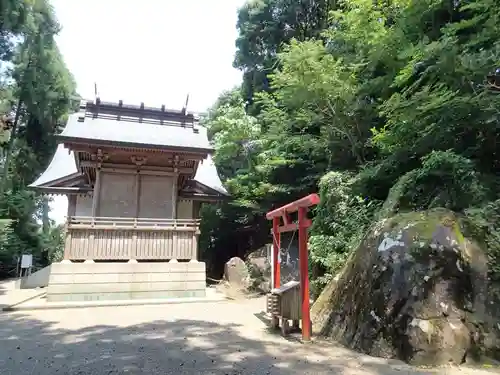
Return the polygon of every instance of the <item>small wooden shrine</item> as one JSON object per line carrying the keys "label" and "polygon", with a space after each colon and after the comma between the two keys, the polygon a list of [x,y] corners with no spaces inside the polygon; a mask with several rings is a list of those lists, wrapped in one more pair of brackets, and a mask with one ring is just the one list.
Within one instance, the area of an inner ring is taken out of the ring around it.
{"label": "small wooden shrine", "polygon": [[[58,268],[71,266],[77,271],[76,265],[85,262],[84,273],[134,273],[146,263],[195,263],[198,257],[199,211],[201,203],[225,199],[228,194],[221,182],[210,155],[212,151],[205,128],[198,124],[198,117],[184,109],[180,111],[158,108],[126,105],[122,102],[108,103],[97,100],[81,102],[80,112],[70,115],[64,130],[58,137],[60,143],[49,166],[30,187],[48,194],[65,194],[68,198],[68,206],[64,260]],[[187,284],[189,277],[178,276],[181,290],[189,290]],[[108,293],[120,293],[124,290],[108,290]],[[161,265],[149,265],[158,270],[162,270]],[[109,284],[109,278],[102,277],[104,284]],[[133,296],[124,297],[120,294],[119,298],[137,298]],[[153,290],[145,286],[143,292]],[[170,266],[178,269],[188,266]],[[162,272],[171,272],[165,268]]]}

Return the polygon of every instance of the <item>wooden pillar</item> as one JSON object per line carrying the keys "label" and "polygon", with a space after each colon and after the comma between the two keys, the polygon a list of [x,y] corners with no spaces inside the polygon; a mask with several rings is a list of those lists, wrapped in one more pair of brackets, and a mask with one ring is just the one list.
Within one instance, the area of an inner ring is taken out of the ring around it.
{"label": "wooden pillar", "polygon": [[96,179],[93,192],[92,213],[92,217],[97,217],[99,209],[99,203],[100,191],[101,169],[100,164],[96,169]]}
{"label": "wooden pillar", "polygon": [[193,237],[193,242],[192,246],[193,246],[192,250],[192,254],[191,259],[199,260],[198,259],[198,240],[200,232],[197,228]]}
{"label": "wooden pillar", "polygon": [[177,219],[177,189],[178,179],[178,175],[177,173],[173,176],[172,189],[172,219]]}
{"label": "wooden pillar", "polygon": [[309,341],[311,336],[310,306],[309,293],[308,261],[308,253],[307,246],[308,242],[307,211],[307,207],[300,207],[298,210],[298,225],[299,247],[299,262],[300,276],[302,311],[302,337],[304,341]]}
{"label": "wooden pillar", "polygon": [[64,248],[64,253],[63,258],[64,260],[68,260],[70,259],[71,245],[71,241],[72,241],[71,237],[71,232],[68,228],[68,224],[66,224],[66,234]]}
{"label": "wooden pillar", "polygon": [[278,230],[280,219],[281,218],[277,217],[273,218],[273,219],[273,227],[272,231],[273,239],[273,277],[274,283],[273,288],[280,288],[280,233]]}
{"label": "wooden pillar", "polygon": [[67,196],[68,201],[67,218],[69,219],[74,216],[75,216],[76,212],[77,196],[72,194]]}
{"label": "wooden pillar", "polygon": [[202,203],[196,200],[192,200],[192,219],[196,220],[200,218],[201,205]]}
{"label": "wooden pillar", "polygon": [[[140,207],[141,185],[141,181],[140,166],[138,165],[135,176],[135,209],[134,218],[137,219],[140,214]],[[129,254],[129,262],[136,262],[139,253],[140,253],[138,237],[138,233],[136,227],[137,222],[135,222],[133,236],[132,234],[132,239],[131,254]]]}
{"label": "wooden pillar", "polygon": [[140,206],[141,186],[141,176],[138,168],[136,175],[136,189],[135,214],[135,218],[138,218],[140,214]]}
{"label": "wooden pillar", "polygon": [[66,230],[63,259],[66,260],[70,260],[71,242],[71,232],[69,229],[69,224],[73,216],[75,216],[76,211],[77,195],[68,195],[67,197],[68,201],[68,205],[66,223]]}

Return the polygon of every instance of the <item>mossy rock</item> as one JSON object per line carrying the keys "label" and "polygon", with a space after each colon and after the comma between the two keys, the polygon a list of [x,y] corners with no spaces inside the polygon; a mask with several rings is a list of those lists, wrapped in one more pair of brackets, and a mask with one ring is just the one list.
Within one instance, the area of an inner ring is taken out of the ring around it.
{"label": "mossy rock", "polygon": [[484,354],[495,355],[498,351],[499,326],[498,305],[489,295],[488,260],[483,242],[469,231],[470,225],[465,218],[446,209],[435,209],[430,211],[405,213],[378,222],[372,226],[357,249],[351,255],[345,267],[333,282],[326,287],[311,309],[315,333],[335,339],[356,350],[373,355],[401,359],[413,364],[422,365],[460,364],[467,359],[475,359]]}

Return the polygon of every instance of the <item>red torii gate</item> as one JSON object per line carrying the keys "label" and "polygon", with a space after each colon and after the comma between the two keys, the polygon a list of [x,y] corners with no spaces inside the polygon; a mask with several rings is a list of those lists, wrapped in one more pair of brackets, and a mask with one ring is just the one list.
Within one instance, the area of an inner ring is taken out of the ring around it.
{"label": "red torii gate", "polygon": [[[280,266],[278,262],[278,257],[280,249],[280,233],[298,230],[299,248],[299,266],[301,294],[302,330],[302,337],[304,341],[310,340],[311,334],[310,311],[308,265],[308,248],[307,250],[308,236],[307,229],[311,226],[312,222],[307,216],[308,208],[318,204],[321,198],[316,194],[311,194],[307,196],[271,211],[266,214],[266,218],[273,221],[273,264],[272,269],[274,280],[274,288],[280,288]],[[298,211],[298,224],[291,222],[290,214]],[[283,226],[280,222],[283,217]]]}

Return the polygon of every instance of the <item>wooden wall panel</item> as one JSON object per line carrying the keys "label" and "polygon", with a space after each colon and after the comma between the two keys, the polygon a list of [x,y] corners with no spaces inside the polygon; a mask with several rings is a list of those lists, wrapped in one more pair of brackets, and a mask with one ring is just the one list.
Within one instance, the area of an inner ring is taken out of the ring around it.
{"label": "wooden wall panel", "polygon": [[177,219],[193,219],[193,200],[179,199],[177,205]]}
{"label": "wooden wall panel", "polygon": [[76,204],[75,213],[71,216],[92,216],[92,201],[93,199],[91,195],[79,195],[75,197],[76,199]]}
{"label": "wooden wall panel", "polygon": [[99,197],[98,211],[97,216],[104,217],[134,217],[136,213],[136,188],[137,190],[136,178],[134,174],[128,174],[107,172],[101,171],[101,177],[100,185],[101,189]]}
{"label": "wooden wall panel", "polygon": [[172,199],[173,177],[167,176],[162,176],[140,175],[140,184],[139,213],[139,217],[144,218],[157,218],[161,219],[172,218],[173,209],[172,208]]}

